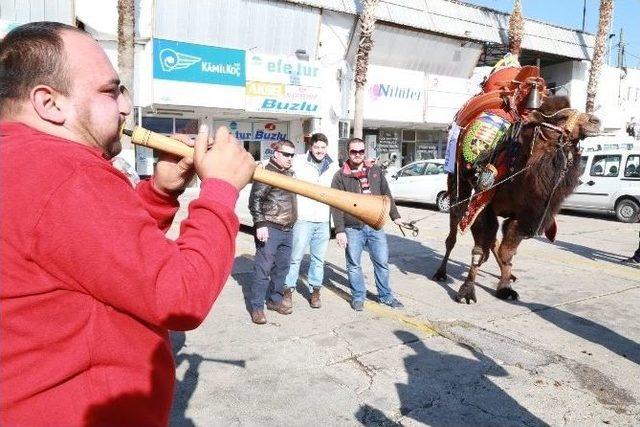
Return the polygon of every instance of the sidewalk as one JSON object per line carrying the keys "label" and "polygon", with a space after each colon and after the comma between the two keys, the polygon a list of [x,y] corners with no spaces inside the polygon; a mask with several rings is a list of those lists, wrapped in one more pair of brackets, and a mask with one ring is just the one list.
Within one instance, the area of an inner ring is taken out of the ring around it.
{"label": "sidewalk", "polygon": [[[294,313],[288,317],[267,311],[268,325],[253,326],[245,309],[244,293],[252,278],[253,238],[246,232],[239,233],[233,274],[205,323],[195,331],[175,335],[178,383],[171,425],[468,425],[592,425],[596,424],[637,425],[640,418],[640,322],[637,317],[640,300],[640,270],[617,263],[637,247],[637,226],[596,218],[560,215],[558,241],[554,246],[539,238],[523,242],[514,261],[515,287],[522,299],[516,303],[500,301],[491,295],[497,281],[497,265],[489,260],[478,277],[477,304],[455,304],[450,297],[463,280],[470,257],[471,235],[460,236],[449,270],[452,281],[443,285],[429,279],[439,264],[448,227],[447,216],[430,210],[399,207],[406,220],[432,215],[422,222],[419,238],[403,238],[395,226],[388,225],[392,287],[407,309],[398,312],[368,301],[363,312],[350,310],[343,254],[334,241],[330,242],[322,309],[311,309],[300,293],[294,294]],[[373,292],[371,263],[367,261],[365,271],[370,288]]]}

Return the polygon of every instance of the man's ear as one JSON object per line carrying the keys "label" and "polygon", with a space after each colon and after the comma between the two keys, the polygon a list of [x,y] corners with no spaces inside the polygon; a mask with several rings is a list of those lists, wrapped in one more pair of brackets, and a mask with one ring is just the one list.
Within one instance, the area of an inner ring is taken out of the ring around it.
{"label": "man's ear", "polygon": [[61,95],[49,86],[45,85],[38,85],[31,90],[30,99],[34,109],[41,119],[61,126],[65,121],[65,115],[61,107],[63,102]]}

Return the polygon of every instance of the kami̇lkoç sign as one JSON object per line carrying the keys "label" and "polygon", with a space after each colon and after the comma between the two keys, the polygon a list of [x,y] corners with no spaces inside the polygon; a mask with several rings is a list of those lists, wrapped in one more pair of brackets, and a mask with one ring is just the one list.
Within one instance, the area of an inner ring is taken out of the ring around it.
{"label": "kami\u0307lko\u00e7 sign", "polygon": [[153,39],[153,99],[155,103],[218,107],[237,108],[244,108],[244,87],[246,82],[245,63],[245,51],[162,39]]}

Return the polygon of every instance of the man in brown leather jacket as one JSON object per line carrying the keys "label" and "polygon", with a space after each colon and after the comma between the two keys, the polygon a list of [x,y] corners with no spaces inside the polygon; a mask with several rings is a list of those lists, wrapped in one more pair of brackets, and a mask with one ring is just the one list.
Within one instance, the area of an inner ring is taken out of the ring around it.
{"label": "man in brown leather jacket", "polygon": [[[292,228],[297,218],[296,195],[290,192],[279,189],[263,183],[254,182],[249,199],[249,208],[253,218],[256,235],[255,237],[256,251],[254,262],[254,278],[250,294],[250,307],[252,321],[257,324],[267,323],[264,311],[265,299],[268,292],[269,297],[266,303],[267,309],[276,311],[281,314],[290,314],[293,308],[283,303],[284,281],[289,269],[292,245]],[[275,143],[274,153],[265,167],[266,169],[290,176],[294,174],[290,170],[295,150],[294,144],[286,139]]]}

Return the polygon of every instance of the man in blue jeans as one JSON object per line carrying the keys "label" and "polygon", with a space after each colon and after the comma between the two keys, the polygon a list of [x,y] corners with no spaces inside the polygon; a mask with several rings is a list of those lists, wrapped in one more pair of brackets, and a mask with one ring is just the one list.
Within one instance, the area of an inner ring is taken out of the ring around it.
{"label": "man in blue jeans", "polygon": [[[307,277],[310,296],[309,303],[312,308],[321,308],[320,290],[323,284],[325,254],[330,237],[330,213],[329,206],[303,196],[297,195],[297,220],[293,229],[293,245],[289,272],[285,280],[284,304],[292,308],[292,296],[298,280],[301,261],[308,246],[310,253],[310,262]],[[293,161],[292,169],[297,179],[302,180],[323,186],[330,187],[333,176],[338,169],[337,164],[327,155],[328,139],[323,133],[315,133],[310,138],[308,151],[303,154],[296,155]]]}
{"label": "man in blue jeans", "polygon": [[[389,285],[388,248],[386,234],[381,230],[375,230],[354,217],[332,207],[331,211],[335,226],[337,243],[345,250],[348,277],[352,291],[352,308],[357,311],[362,311],[366,294],[366,288],[361,263],[361,256],[365,247],[369,248],[370,257],[374,267],[374,276],[377,289],[379,302],[393,308],[402,308],[403,304],[394,297]],[[348,144],[348,159],[334,177],[332,183],[333,188],[355,193],[391,196],[389,187],[380,167],[368,161],[364,161],[366,152],[364,141],[358,138],[352,138]],[[402,220],[392,197],[391,199],[390,217],[398,225],[402,224]]]}
{"label": "man in blue jeans", "polygon": [[[296,196],[292,193],[263,183],[253,182],[249,200],[249,209],[254,220],[256,250],[254,262],[254,281],[251,286],[250,297],[251,320],[257,324],[267,323],[264,311],[265,300],[268,293],[268,298],[266,303],[267,309],[272,310],[284,315],[290,314],[292,310],[283,303],[283,290],[284,280],[289,268],[292,244],[292,228],[296,220]],[[295,151],[295,145],[287,139],[276,143],[274,147],[274,153],[265,169],[286,175],[291,176],[291,166]]]}

